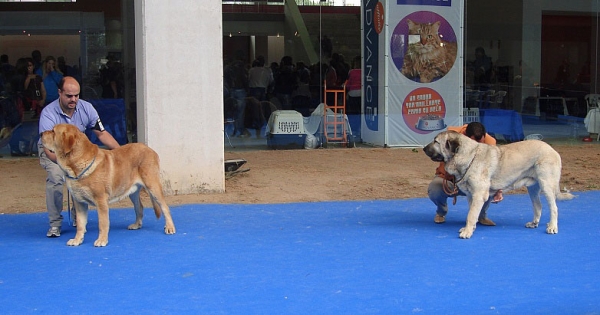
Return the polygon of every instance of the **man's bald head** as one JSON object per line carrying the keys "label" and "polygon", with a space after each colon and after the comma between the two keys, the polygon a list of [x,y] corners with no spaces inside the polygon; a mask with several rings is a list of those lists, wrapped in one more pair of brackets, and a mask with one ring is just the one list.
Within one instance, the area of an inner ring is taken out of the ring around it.
{"label": "man's bald head", "polygon": [[80,89],[80,86],[77,80],[74,78],[70,76],[66,76],[62,78],[60,82],[59,81],[58,89],[63,90],[64,90],[65,85],[71,85],[70,88],[76,87],[74,88],[79,89]]}
{"label": "man's bald head", "polygon": [[60,105],[63,111],[64,112],[70,115],[75,110],[77,103],[79,99],[80,90],[80,86],[76,79],[69,76],[65,76],[60,82],[58,88]]}

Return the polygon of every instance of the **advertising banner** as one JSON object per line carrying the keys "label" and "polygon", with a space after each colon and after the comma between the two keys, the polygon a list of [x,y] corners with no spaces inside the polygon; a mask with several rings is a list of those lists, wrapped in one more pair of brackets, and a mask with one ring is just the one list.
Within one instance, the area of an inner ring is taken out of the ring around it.
{"label": "advertising banner", "polygon": [[[463,74],[462,53],[463,23],[462,18],[463,0],[385,0],[377,1],[365,0],[363,7],[363,52],[364,62],[363,141],[384,146],[422,146],[431,141],[436,134],[444,130],[449,126],[462,124],[462,88]],[[377,29],[378,23],[383,25],[381,29]]]}
{"label": "advertising banner", "polygon": [[384,122],[385,100],[385,71],[386,61],[383,57],[385,53],[385,35],[384,30],[385,26],[384,7],[385,1],[369,0],[362,1],[362,12],[363,46],[362,54],[363,58],[362,77],[362,107],[361,134],[363,141],[382,146],[385,142]]}

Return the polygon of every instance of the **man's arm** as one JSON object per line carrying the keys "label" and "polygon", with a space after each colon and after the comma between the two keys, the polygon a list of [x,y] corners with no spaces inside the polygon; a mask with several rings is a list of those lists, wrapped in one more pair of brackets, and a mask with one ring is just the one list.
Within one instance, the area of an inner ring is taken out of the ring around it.
{"label": "man's arm", "polygon": [[47,158],[56,163],[57,161],[56,154],[48,150],[47,148],[43,147],[43,149],[45,153]]}
{"label": "man's arm", "polygon": [[93,130],[93,131],[97,137],[104,145],[110,149],[114,149],[115,148],[120,147],[119,143],[115,140],[113,136],[107,131],[106,130],[102,131],[97,130]]}
{"label": "man's arm", "polygon": [[486,133],[486,134],[483,140],[483,143],[490,145],[496,145],[497,142],[495,138],[490,135]]}

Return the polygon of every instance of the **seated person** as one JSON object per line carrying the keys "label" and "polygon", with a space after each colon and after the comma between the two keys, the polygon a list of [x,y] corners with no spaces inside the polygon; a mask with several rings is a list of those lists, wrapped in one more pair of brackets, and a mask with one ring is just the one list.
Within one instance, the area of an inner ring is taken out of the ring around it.
{"label": "seated person", "polygon": [[[449,193],[455,191],[454,176],[447,174],[444,168],[445,164],[442,161],[436,170],[436,175],[428,187],[428,194],[430,199],[437,207],[434,222],[440,224],[445,222],[445,217],[448,211],[447,200],[448,197],[455,197],[456,195]],[[485,132],[485,128],[480,122],[472,122],[459,127],[448,127],[448,130],[461,133],[478,142],[490,145],[496,145],[496,140]],[[496,224],[487,217],[487,210],[490,202],[486,202],[481,210],[478,221],[482,225],[494,226]],[[501,189],[494,196],[492,202],[496,203],[501,201],[503,198]],[[457,194],[458,195],[466,195],[459,190]]]}

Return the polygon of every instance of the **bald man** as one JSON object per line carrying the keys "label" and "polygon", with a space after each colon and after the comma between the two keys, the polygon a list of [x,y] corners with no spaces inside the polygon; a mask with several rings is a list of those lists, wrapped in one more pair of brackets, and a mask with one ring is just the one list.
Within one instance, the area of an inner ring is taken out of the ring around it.
{"label": "bald man", "polygon": [[[63,123],[71,124],[77,127],[83,133],[87,129],[91,129],[102,143],[111,150],[119,146],[119,144],[110,133],[105,130],[102,124],[98,114],[94,107],[89,102],[79,99],[80,89],[79,83],[72,77],[66,76],[59,83],[58,88],[59,98],[45,106],[41,113],[39,123],[39,133],[53,129],[55,125]],[[40,165],[47,171],[46,188],[46,205],[49,218],[50,228],[47,233],[47,237],[60,237],[63,218],[62,214],[63,200],[64,171],[59,166],[56,161],[56,155],[42,146],[41,139],[38,143],[38,151],[40,154]]]}

